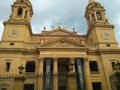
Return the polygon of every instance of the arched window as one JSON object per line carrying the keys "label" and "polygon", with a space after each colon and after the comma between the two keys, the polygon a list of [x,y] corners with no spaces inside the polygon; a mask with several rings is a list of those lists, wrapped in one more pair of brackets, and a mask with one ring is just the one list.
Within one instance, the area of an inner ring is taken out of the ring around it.
{"label": "arched window", "polygon": [[17,15],[20,16],[22,16],[22,12],[23,10],[24,9],[20,8],[19,7]]}
{"label": "arched window", "polygon": [[100,12],[96,12],[97,19],[100,20],[102,19],[101,14]]}
{"label": "arched window", "polygon": [[92,21],[96,21],[95,20],[94,14],[90,15],[92,16]]}
{"label": "arched window", "polygon": [[26,10],[24,18],[26,19],[27,17],[27,12]]}

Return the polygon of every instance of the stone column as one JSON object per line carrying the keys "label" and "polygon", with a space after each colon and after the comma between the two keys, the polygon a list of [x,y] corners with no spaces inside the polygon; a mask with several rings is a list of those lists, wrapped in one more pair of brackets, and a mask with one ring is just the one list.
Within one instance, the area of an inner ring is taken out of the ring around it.
{"label": "stone column", "polygon": [[26,10],[24,9],[26,8],[23,8],[22,15],[22,19],[24,19]]}
{"label": "stone column", "polygon": [[96,14],[96,12],[94,12],[94,15],[95,21],[98,21]]}
{"label": "stone column", "polygon": [[54,59],[53,62],[53,90],[58,90],[58,58],[52,58]]}
{"label": "stone column", "polygon": [[69,73],[75,73],[75,63],[74,58],[70,58],[69,65]]}
{"label": "stone column", "polygon": [[87,58],[84,58],[83,62],[84,60],[83,64],[85,65],[83,65],[84,71],[84,78],[85,76],[84,80],[85,78],[85,84],[86,90],[92,90],[92,82],[90,80],[90,75],[89,62]]}
{"label": "stone column", "polygon": [[43,90],[43,72],[44,66],[43,68],[44,62],[44,58],[40,58],[39,60],[38,69],[39,78],[38,83],[38,90]]}
{"label": "stone column", "polygon": [[75,66],[75,62],[74,58],[70,58],[69,66],[68,79],[68,83],[67,87],[68,85],[68,90],[77,90],[77,86],[76,77]]}

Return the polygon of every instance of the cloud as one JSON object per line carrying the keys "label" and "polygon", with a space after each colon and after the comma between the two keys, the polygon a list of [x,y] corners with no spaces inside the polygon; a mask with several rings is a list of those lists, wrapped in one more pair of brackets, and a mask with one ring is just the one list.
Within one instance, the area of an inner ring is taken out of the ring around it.
{"label": "cloud", "polygon": [[1,21],[0,22],[0,39],[2,36],[3,32],[3,28],[4,28]]}
{"label": "cloud", "polygon": [[115,32],[116,38],[119,44],[120,47],[120,13],[116,15],[116,18],[114,18],[113,22],[115,25]]}
{"label": "cloud", "polygon": [[[71,0],[64,0],[66,1],[62,0],[53,0],[52,2],[49,0],[41,0],[41,4],[40,2],[38,7],[38,3],[34,2],[32,3],[34,7],[35,11],[34,9],[34,15],[32,20],[32,24],[34,25],[37,24],[43,26],[45,20],[46,21],[51,21],[52,23],[52,24],[56,25],[57,22],[61,22],[63,26],[67,26],[73,28],[71,27],[76,27],[78,31],[79,29],[79,27],[81,23],[79,22],[86,22],[82,20],[84,20],[84,14],[86,3],[82,0],[82,2],[78,0],[75,1]],[[48,25],[50,26],[47,26],[49,29],[51,25]],[[39,26],[38,29],[40,29]],[[39,2],[38,0],[36,1]],[[78,21],[79,20],[81,21]]]}

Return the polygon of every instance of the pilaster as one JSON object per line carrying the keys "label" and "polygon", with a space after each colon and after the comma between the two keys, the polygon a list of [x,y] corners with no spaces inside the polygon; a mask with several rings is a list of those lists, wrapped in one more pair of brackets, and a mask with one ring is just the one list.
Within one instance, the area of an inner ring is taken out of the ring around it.
{"label": "pilaster", "polygon": [[43,66],[44,62],[44,58],[40,58],[39,60],[38,69],[38,74],[40,75],[39,82],[39,90],[43,90],[43,71],[44,67]]}
{"label": "pilaster", "polygon": [[84,58],[84,63],[83,61],[84,66],[83,64],[84,72],[84,76],[85,82],[86,90],[92,90],[92,84],[90,80],[90,73],[89,66],[89,62],[87,58]]}
{"label": "pilaster", "polygon": [[69,73],[75,73],[75,63],[74,58],[70,58],[69,65]]}
{"label": "pilaster", "polygon": [[58,90],[58,58],[53,58],[53,90]]}
{"label": "pilaster", "polygon": [[70,58],[69,68],[68,77],[68,90],[77,90],[77,85],[76,82],[77,84],[76,78],[75,65],[75,60],[74,62],[75,58]]}

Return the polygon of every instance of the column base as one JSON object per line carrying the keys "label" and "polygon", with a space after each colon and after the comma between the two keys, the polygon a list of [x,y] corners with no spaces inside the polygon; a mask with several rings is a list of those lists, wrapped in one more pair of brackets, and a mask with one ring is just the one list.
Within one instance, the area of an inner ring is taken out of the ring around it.
{"label": "column base", "polygon": [[68,83],[67,87],[68,85],[68,90],[77,90],[77,84],[76,77],[76,73],[72,72],[69,72],[68,75]]}
{"label": "column base", "polygon": [[58,75],[57,74],[53,76],[53,90],[58,90]]}

